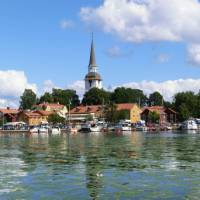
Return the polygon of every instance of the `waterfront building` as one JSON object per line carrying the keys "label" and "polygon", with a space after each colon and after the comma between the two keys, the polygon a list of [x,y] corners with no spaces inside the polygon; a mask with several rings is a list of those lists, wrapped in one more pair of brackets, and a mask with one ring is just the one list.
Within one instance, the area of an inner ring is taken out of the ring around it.
{"label": "waterfront building", "polygon": [[22,121],[26,123],[26,124],[30,126],[35,125],[39,125],[43,120],[42,116],[38,113],[30,111],[21,111],[20,113],[19,111],[18,117],[18,121]]}
{"label": "waterfront building", "polygon": [[77,122],[85,121],[86,120],[90,119],[94,120],[98,118],[102,117],[103,113],[103,107],[100,105],[83,106],[81,105],[82,106],[78,106],[74,108],[70,111],[70,121]]}
{"label": "waterfront building", "polygon": [[51,114],[55,113],[50,111],[36,110],[38,111],[23,111],[19,112],[18,117],[18,121],[22,121],[29,125],[29,126],[38,125],[45,123],[48,123],[48,118]]}
{"label": "waterfront building", "polygon": [[20,111],[17,109],[12,109],[8,107],[6,108],[0,109],[0,119],[1,119],[3,123],[8,122],[16,122],[18,113]]}
{"label": "waterfront building", "polygon": [[139,106],[135,103],[124,103],[120,104],[117,104],[117,110],[120,111],[124,110],[128,111],[129,115],[129,119],[127,119],[131,121],[131,123],[135,123],[139,121],[140,121],[141,117],[140,119],[141,110]]}
{"label": "waterfront building", "polygon": [[64,117],[65,119],[65,116],[68,112],[68,110],[66,106],[59,103],[47,103],[46,102],[36,105],[34,105],[34,109],[37,110],[41,110],[49,112],[53,112],[57,113],[60,117]]}
{"label": "waterfront building", "polygon": [[159,115],[159,119],[158,123],[161,125],[169,123],[176,123],[177,119],[177,112],[172,109],[163,107],[164,106],[151,106],[149,107],[144,107],[141,114],[141,118],[148,124],[153,122],[151,122],[150,114],[151,112],[155,112]]}
{"label": "waterfront building", "polygon": [[102,87],[102,80],[97,68],[95,56],[95,51],[93,39],[92,39],[90,55],[90,59],[88,68],[88,72],[86,76],[85,77],[85,90],[86,92],[90,90],[90,89],[95,87],[101,89]]}
{"label": "waterfront building", "polygon": [[[88,119],[95,119],[102,118],[104,114],[104,107],[101,105],[92,105],[90,106],[80,106],[73,108],[70,112],[70,120],[76,122],[84,121]],[[129,116],[127,120],[129,120],[132,122],[130,123],[135,123],[139,121],[140,120],[140,116],[141,110],[137,104],[131,103],[123,103],[121,104],[116,104],[116,107],[117,111],[127,111]]]}

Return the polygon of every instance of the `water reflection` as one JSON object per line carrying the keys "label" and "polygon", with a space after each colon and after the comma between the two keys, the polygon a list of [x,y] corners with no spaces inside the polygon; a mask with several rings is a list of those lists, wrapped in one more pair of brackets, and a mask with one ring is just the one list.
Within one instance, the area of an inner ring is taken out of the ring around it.
{"label": "water reflection", "polygon": [[127,134],[114,135],[112,134],[82,134],[72,135],[64,134],[59,136],[25,135],[0,135],[0,197],[7,199],[17,198],[28,199],[41,198],[54,199],[60,194],[61,199],[67,196],[71,199],[78,199],[80,196],[84,199],[101,199],[114,197],[124,199],[134,197],[141,199],[152,197],[154,199],[156,190],[157,199],[165,198],[166,199],[183,197],[191,194],[195,198],[199,193],[196,189],[200,184],[200,180],[198,176],[200,169],[200,134],[182,134],[170,133],[152,134],[134,132]]}

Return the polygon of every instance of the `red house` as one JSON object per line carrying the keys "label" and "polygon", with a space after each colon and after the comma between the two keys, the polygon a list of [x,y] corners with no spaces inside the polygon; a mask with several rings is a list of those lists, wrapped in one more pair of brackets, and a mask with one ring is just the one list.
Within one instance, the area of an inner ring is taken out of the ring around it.
{"label": "red house", "polygon": [[144,107],[141,114],[141,119],[145,120],[146,123],[149,124],[147,123],[152,123],[149,115],[152,112],[156,112],[159,116],[159,124],[174,123],[176,123],[177,119],[177,112],[172,109],[163,107],[164,106],[152,106],[150,107]]}

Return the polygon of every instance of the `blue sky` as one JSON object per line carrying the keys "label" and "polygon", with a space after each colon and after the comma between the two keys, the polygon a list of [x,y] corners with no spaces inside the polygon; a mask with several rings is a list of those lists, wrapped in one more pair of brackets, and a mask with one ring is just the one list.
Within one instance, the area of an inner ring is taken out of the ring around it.
{"label": "blue sky", "polygon": [[[10,0],[0,0],[0,23],[1,27],[0,36],[0,70],[4,72],[10,70],[23,71],[28,83],[35,84],[39,90],[43,85],[46,80],[51,80],[55,86],[64,88],[72,84],[78,80],[83,80],[86,73],[89,60],[89,54],[91,38],[91,31],[94,31],[96,58],[103,81],[104,87],[122,85],[128,83],[139,83],[145,80],[161,83],[169,80],[190,79],[198,80],[200,73],[200,64],[197,59],[193,62],[188,62],[188,49],[190,45],[194,45],[194,41],[190,39],[196,36],[184,36],[180,40],[163,37],[159,38],[153,37],[149,39],[144,38],[137,42],[136,35],[129,35],[128,31],[121,32],[116,29],[117,23],[113,25],[107,30],[105,22],[106,16],[99,16],[95,13],[106,1],[110,4],[113,0],[78,0],[74,1],[64,0],[41,0],[20,0],[16,1]],[[125,0],[115,0],[120,5],[128,7],[135,6],[130,4]],[[91,7],[92,13],[81,14],[81,8]],[[64,28],[60,25],[64,21],[71,24]],[[127,18],[122,11],[120,18]],[[1,97],[10,96],[0,93]],[[195,0],[191,0],[196,4],[199,10],[198,4]],[[88,15],[88,20],[84,19],[84,15]],[[196,52],[195,56],[198,57],[200,52]],[[145,32],[144,37],[150,37]],[[109,5],[102,9],[109,9]],[[140,24],[142,29],[145,24]],[[177,7],[180,0],[175,0],[177,1]],[[131,12],[128,17],[131,19]],[[188,0],[183,0],[187,3]],[[126,38],[131,37],[131,40]]]}

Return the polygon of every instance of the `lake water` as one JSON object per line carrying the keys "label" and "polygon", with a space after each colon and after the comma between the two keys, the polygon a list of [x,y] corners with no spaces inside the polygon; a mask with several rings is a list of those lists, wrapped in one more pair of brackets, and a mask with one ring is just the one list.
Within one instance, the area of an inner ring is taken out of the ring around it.
{"label": "lake water", "polygon": [[53,136],[36,136],[14,135],[0,135],[0,200],[25,199],[43,200],[70,199],[134,199],[140,200],[151,199],[169,199],[173,200],[184,199],[200,199],[200,134],[188,133],[187,134],[179,132],[175,133],[165,133],[153,134],[132,132],[124,135],[102,134],[85,134]]}

